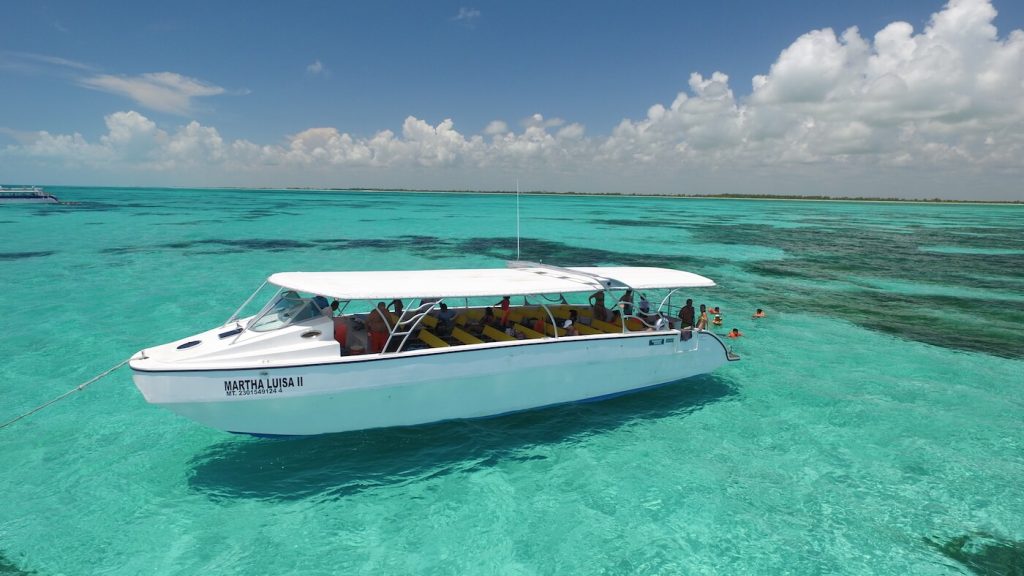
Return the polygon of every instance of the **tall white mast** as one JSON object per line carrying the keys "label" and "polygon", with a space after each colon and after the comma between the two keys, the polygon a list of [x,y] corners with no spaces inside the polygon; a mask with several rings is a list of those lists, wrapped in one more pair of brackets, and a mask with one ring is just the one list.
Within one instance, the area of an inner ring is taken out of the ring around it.
{"label": "tall white mast", "polygon": [[517,250],[516,261],[520,260],[520,222],[519,199],[519,182],[517,177],[516,180],[516,218]]}

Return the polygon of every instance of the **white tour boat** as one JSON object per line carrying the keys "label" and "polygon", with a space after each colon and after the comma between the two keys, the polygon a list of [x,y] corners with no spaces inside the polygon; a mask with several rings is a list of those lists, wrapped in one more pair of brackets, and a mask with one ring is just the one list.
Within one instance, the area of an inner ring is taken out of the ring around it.
{"label": "white tour boat", "polygon": [[60,203],[59,199],[53,195],[36,186],[26,187],[8,187],[0,186],[0,204],[15,203]]}
{"label": "white tour boat", "polygon": [[[258,435],[309,435],[498,415],[552,405],[610,397],[710,372],[736,357],[715,334],[674,324],[682,289],[715,286],[712,280],[692,273],[655,267],[560,267],[514,261],[508,268],[482,269],[354,272],[288,272],[272,274],[266,282],[277,290],[260,312],[245,318],[238,317],[263,286],[222,326],[181,340],[139,351],[130,361],[135,383],[148,401],[220,430]],[[378,315],[376,302],[408,302],[410,307]],[[597,300],[585,305],[588,296],[609,298],[607,307]],[[339,304],[333,312],[327,297]]]}

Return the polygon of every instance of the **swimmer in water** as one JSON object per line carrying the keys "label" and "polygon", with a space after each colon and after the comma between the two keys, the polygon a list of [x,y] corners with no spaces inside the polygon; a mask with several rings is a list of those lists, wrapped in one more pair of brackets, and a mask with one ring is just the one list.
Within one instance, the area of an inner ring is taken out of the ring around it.
{"label": "swimmer in water", "polygon": [[762,309],[758,308],[753,316],[753,318],[764,318],[765,314]]}
{"label": "swimmer in water", "polygon": [[738,328],[733,328],[729,334],[728,333],[728,338],[738,338],[742,336],[742,334],[739,330]]}

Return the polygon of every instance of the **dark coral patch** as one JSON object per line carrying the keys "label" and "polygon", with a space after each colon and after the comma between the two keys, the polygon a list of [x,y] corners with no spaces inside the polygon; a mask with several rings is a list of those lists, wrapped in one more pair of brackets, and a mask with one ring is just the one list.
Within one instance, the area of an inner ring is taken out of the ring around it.
{"label": "dark coral patch", "polygon": [[0,252],[0,260],[8,261],[48,256],[54,254],[56,251],[33,251],[31,252]]}

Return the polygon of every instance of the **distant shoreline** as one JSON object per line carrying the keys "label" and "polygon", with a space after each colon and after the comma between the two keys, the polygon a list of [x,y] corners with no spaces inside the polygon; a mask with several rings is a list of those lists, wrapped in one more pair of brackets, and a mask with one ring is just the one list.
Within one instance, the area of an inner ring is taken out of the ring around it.
{"label": "distant shoreline", "polygon": [[[816,195],[740,194],[636,194],[617,192],[598,193],[592,192],[558,192],[539,190],[519,192],[523,195],[597,197],[617,197],[695,199],[782,201],[815,202],[903,203],[912,204],[971,204],[994,205],[1024,205],[1024,200],[950,200],[937,198],[927,199],[915,199],[892,197],[851,197]],[[468,194],[513,195],[516,191],[502,190],[459,190],[380,188],[334,188],[289,186],[283,187],[209,187],[117,186],[63,186],[53,185],[52,187],[74,188],[153,189],[182,190],[255,190],[266,191],[270,190],[316,192],[362,192],[377,193],[386,192],[411,193]]]}
{"label": "distant shoreline", "polygon": [[[883,198],[867,197],[840,197],[809,195],[704,194],[635,194],[616,192],[600,193],[571,191],[567,192],[557,192],[538,190],[519,192],[523,195],[602,197],[604,196],[623,197],[692,199],[749,200],[795,201],[810,202],[870,202],[941,204],[1024,205],[1024,200],[950,200],[937,198],[929,199],[911,199],[892,197]],[[376,192],[476,194],[490,194],[501,195],[516,194],[516,191],[498,190],[446,190],[379,188],[323,188],[305,187],[259,188],[236,187],[231,189],[293,190],[337,192]]]}

